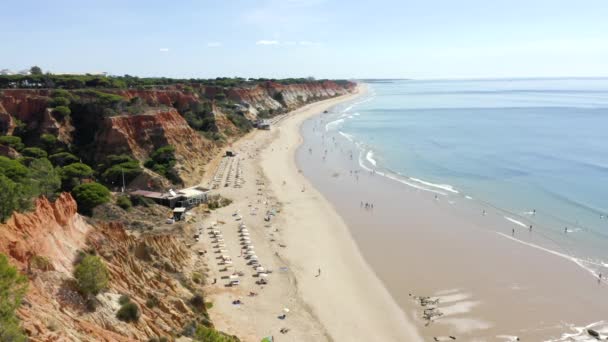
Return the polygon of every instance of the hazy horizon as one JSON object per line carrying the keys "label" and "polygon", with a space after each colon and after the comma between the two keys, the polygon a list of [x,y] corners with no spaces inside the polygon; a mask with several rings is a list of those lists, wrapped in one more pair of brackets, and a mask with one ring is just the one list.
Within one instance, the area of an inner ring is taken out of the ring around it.
{"label": "hazy horizon", "polygon": [[364,79],[377,78],[438,79],[608,77],[608,22],[604,18],[608,5],[605,1],[589,0],[580,2],[556,1],[516,1],[489,3],[478,0],[467,0],[462,2],[436,1],[421,3],[411,1],[381,0],[374,3],[338,0],[236,0],[219,3],[207,1],[178,1],[168,5],[159,1],[134,1],[126,3],[115,0],[89,4],[67,0],[51,2],[31,1],[7,1],[0,16],[0,32],[4,45],[0,67],[18,71],[34,65],[55,73],[107,72],[114,75],[160,76],[178,78],[252,77],[281,78],[289,77],[344,78]]}

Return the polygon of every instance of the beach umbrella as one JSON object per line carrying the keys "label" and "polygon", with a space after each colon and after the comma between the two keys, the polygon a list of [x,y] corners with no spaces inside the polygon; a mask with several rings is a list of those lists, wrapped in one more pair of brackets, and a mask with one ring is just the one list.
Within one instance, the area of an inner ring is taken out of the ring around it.
{"label": "beach umbrella", "polygon": [[266,337],[262,339],[261,342],[274,342],[274,341],[273,337]]}
{"label": "beach umbrella", "polygon": [[256,271],[261,272],[265,271],[264,267],[260,267],[262,266],[258,267],[257,266]]}
{"label": "beach umbrella", "polygon": [[291,311],[287,308],[284,308],[283,311],[284,313],[288,313]]}
{"label": "beach umbrella", "polygon": [[265,273],[261,273],[257,276],[264,278],[267,278],[268,276],[269,275]]}

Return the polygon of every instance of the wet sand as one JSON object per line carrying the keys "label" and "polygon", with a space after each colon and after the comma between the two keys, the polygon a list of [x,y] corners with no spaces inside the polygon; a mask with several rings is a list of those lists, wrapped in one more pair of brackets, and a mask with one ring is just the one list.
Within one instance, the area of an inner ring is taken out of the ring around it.
{"label": "wet sand", "polygon": [[[572,326],[581,327],[606,319],[608,312],[608,285],[599,283],[594,276],[570,260],[532,246],[544,238],[527,228],[506,220],[502,212],[488,208],[485,215],[466,198],[443,196],[419,190],[364,170],[359,165],[359,152],[353,144],[336,132],[324,133],[325,124],[329,122],[331,115],[321,114],[303,125],[304,144],[297,154],[297,161],[304,174],[334,206],[339,214],[343,217],[365,258],[402,308],[417,325],[425,340],[450,336],[469,341],[492,341],[513,340],[517,335],[522,341],[569,340],[564,334],[576,333]],[[440,301],[435,306],[442,314],[430,323],[422,318],[425,308],[413,296],[429,296]],[[373,203],[374,209],[365,209],[365,202]],[[353,159],[349,157],[352,149]],[[327,153],[324,161],[324,149]]]}

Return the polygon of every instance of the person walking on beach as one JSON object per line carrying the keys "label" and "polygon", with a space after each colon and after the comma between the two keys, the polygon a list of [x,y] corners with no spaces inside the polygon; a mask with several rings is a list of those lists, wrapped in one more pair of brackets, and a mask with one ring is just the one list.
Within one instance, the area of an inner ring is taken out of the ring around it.
{"label": "person walking on beach", "polygon": [[314,277],[319,277],[321,274],[321,270],[319,267],[317,275]]}
{"label": "person walking on beach", "polygon": [[533,227],[531,224],[529,227],[529,231],[532,232]]}
{"label": "person walking on beach", "polygon": [[512,233],[513,237],[515,233],[515,230],[516,229],[512,228]]}

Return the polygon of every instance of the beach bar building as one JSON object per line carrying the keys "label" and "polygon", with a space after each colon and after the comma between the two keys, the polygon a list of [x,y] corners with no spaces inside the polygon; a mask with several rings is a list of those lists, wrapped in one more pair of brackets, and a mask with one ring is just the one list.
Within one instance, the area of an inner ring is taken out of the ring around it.
{"label": "beach bar building", "polygon": [[129,193],[134,196],[141,196],[150,199],[159,204],[172,208],[186,208],[188,209],[207,202],[209,193],[209,189],[198,187],[193,187],[176,191],[172,190],[163,193],[159,192],[140,190]]}

